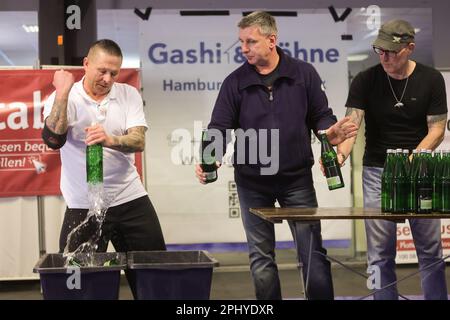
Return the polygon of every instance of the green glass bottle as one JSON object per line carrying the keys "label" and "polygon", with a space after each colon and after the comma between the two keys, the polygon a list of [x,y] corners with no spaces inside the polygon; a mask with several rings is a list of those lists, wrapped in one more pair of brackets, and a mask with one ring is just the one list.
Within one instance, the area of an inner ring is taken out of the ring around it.
{"label": "green glass bottle", "polygon": [[432,209],[432,201],[433,183],[433,179],[431,173],[429,169],[430,168],[429,159],[428,155],[426,151],[421,151],[421,154],[419,162],[418,167],[416,182],[416,213],[431,213]]}
{"label": "green glass bottle", "polygon": [[412,153],[412,157],[409,174],[409,183],[408,204],[408,212],[412,213],[416,211],[416,194],[415,187],[417,172],[419,156],[418,150],[414,149]]}
{"label": "green glass bottle", "polygon": [[440,211],[444,213],[450,213],[450,150],[444,150],[443,154],[442,163],[441,187],[441,209]]}
{"label": "green glass bottle", "polygon": [[409,177],[406,170],[406,162],[408,161],[407,154],[403,153],[402,149],[397,149],[393,175],[392,176],[392,213],[407,213],[407,197],[409,189]]}
{"label": "green glass bottle", "polygon": [[406,213],[410,212],[408,199],[411,188],[410,174],[412,167],[412,165],[409,159],[409,150],[407,149],[403,149],[402,153],[403,153],[404,162],[406,175],[405,180],[405,193],[406,191],[404,202],[404,213]]}
{"label": "green glass bottle", "polygon": [[433,185],[432,206],[432,210],[433,212],[437,212],[441,211],[442,207],[442,168],[443,160],[442,162],[441,152],[435,150],[433,157],[434,168],[433,173]]}
{"label": "green glass bottle", "polygon": [[409,177],[409,175],[411,168],[411,164],[409,160],[409,150],[405,149],[403,149],[402,153],[405,161],[404,162],[406,173]]}
{"label": "green glass bottle", "polygon": [[432,150],[428,149],[424,151],[426,152],[426,154],[428,169],[430,175],[431,181],[433,180],[434,166],[435,163],[434,162],[432,155]]}
{"label": "green glass bottle", "polygon": [[208,130],[203,128],[202,133],[201,147],[200,150],[201,167],[206,176],[205,183],[211,183],[217,180],[218,176],[215,156],[215,152],[214,148],[209,147],[212,142],[208,135]]}
{"label": "green glass bottle", "polygon": [[103,263],[103,266],[115,266],[119,265],[119,260],[117,258],[113,258],[109,260],[108,260]]}
{"label": "green glass bottle", "polygon": [[338,162],[337,155],[334,149],[329,142],[325,130],[319,130],[318,132],[321,142],[321,157],[322,163],[325,173],[329,190],[333,190],[344,187],[344,183],[341,172],[340,166]]}
{"label": "green glass bottle", "polygon": [[91,145],[86,147],[86,166],[87,182],[91,184],[98,184],[103,182],[103,148],[101,144]]}
{"label": "green glass bottle", "polygon": [[388,149],[386,153],[387,153],[381,179],[381,212],[392,212],[392,179],[394,159],[395,154],[393,149]]}
{"label": "green glass bottle", "polygon": [[70,267],[78,267],[78,268],[82,267],[82,263],[77,259],[74,257],[69,257],[67,261],[67,265]]}

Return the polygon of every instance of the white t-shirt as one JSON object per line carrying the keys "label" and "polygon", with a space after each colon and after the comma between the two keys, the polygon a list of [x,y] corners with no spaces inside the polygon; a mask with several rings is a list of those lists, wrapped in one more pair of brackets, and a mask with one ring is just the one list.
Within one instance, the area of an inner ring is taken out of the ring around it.
{"label": "white t-shirt", "polygon": [[[137,126],[147,127],[143,107],[142,98],[136,89],[128,84],[114,83],[109,94],[99,103],[88,96],[83,87],[83,79],[74,84],[70,92],[67,109],[68,125],[67,141],[60,150],[61,162],[62,162],[60,188],[64,198],[69,208],[89,208],[88,195],[88,188],[86,180],[86,159],[85,128],[89,126],[94,122],[102,124],[107,134],[116,136],[125,135],[128,129]],[[147,194],[141,182],[134,164],[134,153],[125,153],[108,148],[103,148],[103,160],[104,188],[108,196],[113,199],[109,206],[119,205],[141,197]],[[53,105],[56,93],[54,91],[45,102],[44,111],[44,119],[48,118]]]}

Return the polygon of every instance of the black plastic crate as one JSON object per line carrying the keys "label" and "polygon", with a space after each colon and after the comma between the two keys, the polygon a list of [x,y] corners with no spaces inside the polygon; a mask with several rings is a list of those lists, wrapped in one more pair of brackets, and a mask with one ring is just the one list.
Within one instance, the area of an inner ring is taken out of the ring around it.
{"label": "black plastic crate", "polygon": [[[120,271],[126,268],[126,253],[93,253],[93,266],[79,267],[79,282],[73,281],[76,274],[72,266],[65,267],[66,258],[62,254],[57,254],[46,254],[41,257],[34,267],[33,271],[40,274],[41,285],[44,299],[55,300],[88,300],[92,299],[101,300],[117,300],[119,296],[120,282]],[[106,266],[102,264],[113,259],[117,259],[118,265]],[[74,257],[80,261],[86,261],[87,257],[86,254],[78,254]],[[73,285],[77,283],[81,284],[79,288]]]}
{"label": "black plastic crate", "polygon": [[219,265],[218,261],[210,256],[207,251],[136,251],[127,253],[128,263],[128,268],[134,271],[136,278],[136,287],[137,299],[148,300],[208,300],[210,295],[213,268]]}

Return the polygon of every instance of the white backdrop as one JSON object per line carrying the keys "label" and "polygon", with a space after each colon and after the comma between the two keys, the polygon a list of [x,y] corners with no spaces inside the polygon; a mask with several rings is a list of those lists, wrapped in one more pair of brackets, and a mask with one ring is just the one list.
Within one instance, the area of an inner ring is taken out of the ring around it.
{"label": "white backdrop", "polygon": [[[1,255],[0,264],[0,280],[7,279],[7,280],[33,278],[39,278],[38,274],[34,274],[32,269],[39,258],[38,214],[37,197],[16,197],[14,198],[0,198],[0,251]],[[58,252],[59,244],[59,234],[65,209],[65,203],[61,196],[47,196],[43,197],[44,217],[45,241],[44,245],[47,252],[52,253]]]}
{"label": "white backdrop", "polygon": [[[153,10],[150,20],[140,22],[140,47],[146,115],[150,128],[147,134],[146,160],[147,166],[147,184],[150,195],[158,213],[167,242],[171,244],[226,242],[245,242],[233,177],[233,170],[231,166],[219,168],[219,180],[212,185],[203,186],[198,183],[194,174],[194,165],[198,150],[199,129],[208,124],[220,84],[227,75],[242,64],[243,60],[236,59],[236,53],[239,48],[237,23],[242,17],[240,10],[228,16],[180,16],[178,11],[164,10]],[[290,51],[293,56],[303,48],[308,55],[299,54],[299,58],[313,63],[324,81],[330,104],[340,119],[344,114],[344,106],[347,93],[347,64],[345,43],[340,36],[346,32],[346,24],[335,23],[330,15],[302,15],[298,17],[277,17],[280,47]],[[350,181],[349,167],[344,167],[343,173],[346,184],[345,188],[330,192],[319,169],[315,165],[314,178],[320,206],[351,206]],[[347,221],[323,222],[324,239],[349,239],[351,235],[351,224]],[[287,224],[277,226],[277,241],[292,240]],[[312,62],[311,50],[322,51],[324,55],[322,61],[316,56]],[[320,143],[313,141],[316,160],[319,155]],[[193,148],[189,152],[180,152],[182,143]]]}

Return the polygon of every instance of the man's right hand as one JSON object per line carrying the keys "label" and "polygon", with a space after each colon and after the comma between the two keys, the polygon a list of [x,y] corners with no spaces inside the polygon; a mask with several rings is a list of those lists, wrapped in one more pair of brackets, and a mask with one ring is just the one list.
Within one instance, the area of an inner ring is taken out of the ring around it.
{"label": "man's right hand", "polygon": [[[348,157],[345,157],[342,153],[338,152],[337,155],[338,164],[342,167],[345,165],[345,162]],[[319,159],[320,169],[324,177],[325,176],[326,176],[324,167],[322,161],[322,160],[319,156]]]}
{"label": "man's right hand", "polygon": [[205,182],[206,178],[204,173],[202,169],[200,164],[196,164],[195,167],[195,172],[198,179],[200,183],[205,184]]}
{"label": "man's right hand", "polygon": [[[204,173],[202,168],[200,164],[196,164],[195,167],[195,172],[198,179],[200,183],[205,184],[206,184],[206,174]],[[221,164],[220,162],[216,161],[216,167],[219,168],[220,168]]]}
{"label": "man's right hand", "polygon": [[69,72],[62,69],[61,70],[57,70],[54,75],[52,84],[55,88],[56,92],[56,97],[58,98],[65,97],[67,98],[70,91],[74,83],[74,78],[73,74]]}

